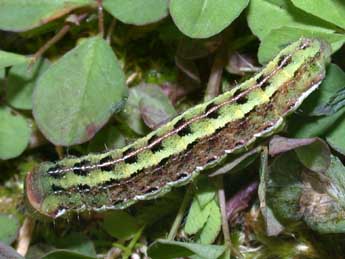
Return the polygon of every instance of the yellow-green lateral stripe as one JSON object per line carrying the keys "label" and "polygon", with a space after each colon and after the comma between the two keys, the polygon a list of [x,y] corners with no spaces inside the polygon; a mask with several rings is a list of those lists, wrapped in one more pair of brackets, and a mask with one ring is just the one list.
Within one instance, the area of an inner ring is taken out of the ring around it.
{"label": "yellow-green lateral stripe", "polygon": [[29,204],[40,213],[54,218],[71,211],[119,209],[127,207],[139,200],[154,198],[164,194],[173,187],[188,183],[204,168],[221,161],[228,153],[239,152],[253,143],[257,137],[267,136],[277,131],[285,116],[297,108],[306,97],[319,85],[325,74],[325,65],[329,60],[329,46],[320,40],[303,38],[284,49],[258,74],[227,92],[205,103],[195,106],[146,136],[121,149],[112,150],[102,154],[92,154],[78,158],[66,158],[55,163],[47,162],[40,165],[38,169],[28,175],[26,182],[26,194]]}

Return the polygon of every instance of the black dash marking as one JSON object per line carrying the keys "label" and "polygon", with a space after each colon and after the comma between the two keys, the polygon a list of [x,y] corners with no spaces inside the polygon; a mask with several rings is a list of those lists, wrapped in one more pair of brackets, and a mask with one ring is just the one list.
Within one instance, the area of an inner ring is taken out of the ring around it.
{"label": "black dash marking", "polygon": [[321,56],[321,52],[319,50],[315,55],[316,58],[319,58]]}
{"label": "black dash marking", "polygon": [[[291,56],[288,56],[288,57],[285,55],[283,55],[279,58],[278,62],[278,66],[283,68],[290,64],[291,62]],[[287,60],[285,60],[286,58],[287,58]],[[285,63],[282,62],[286,61],[285,62]]]}
{"label": "black dash marking", "polygon": [[243,93],[245,91],[240,88],[238,88],[233,95],[233,97],[235,97]]}
{"label": "black dash marking", "polygon": [[62,167],[63,166],[58,165],[54,165],[56,166],[49,168],[47,172],[49,176],[53,177],[53,178],[57,179],[61,178],[64,174],[65,173],[61,171]]}
{"label": "black dash marking", "polygon": [[245,95],[241,97],[236,100],[236,103],[239,104],[245,104],[248,100],[248,99],[247,95]]}
{"label": "black dash marking", "polygon": [[174,125],[174,129],[176,130],[181,127],[184,126],[182,129],[178,130],[177,134],[181,137],[186,136],[184,135],[190,134],[192,133],[191,129],[189,125],[185,125],[186,123],[186,122],[183,118],[181,119]]}
{"label": "black dash marking", "polygon": [[[163,146],[161,142],[161,141],[157,143],[150,148],[150,149],[153,153],[163,150]],[[156,136],[152,136],[148,141],[148,145],[150,145],[157,140]]]}
{"label": "black dash marking", "polygon": [[209,158],[206,163],[208,164],[213,162],[218,159],[216,158],[218,157],[212,156],[214,157]]}
{"label": "black dash marking", "polygon": [[83,192],[89,192],[91,189],[89,185],[85,184],[81,184],[77,185],[77,187],[78,191]]}
{"label": "black dash marking", "polygon": [[65,211],[69,209],[67,206],[59,205],[57,209],[57,212]]}
{"label": "black dash marking", "polygon": [[[218,110],[213,107],[216,107],[217,105],[213,103],[211,103],[208,105],[207,106],[205,110],[205,113],[208,113],[207,116],[209,118],[215,119],[219,117],[220,114],[219,114]],[[211,113],[210,110],[213,110]]]}
{"label": "black dash marking", "polygon": [[113,206],[115,206],[124,202],[124,200],[120,199],[115,201],[114,200]]}
{"label": "black dash marking", "polygon": [[143,192],[145,193],[143,194],[147,194],[155,192],[159,190],[159,188],[157,187],[151,187]]}
{"label": "black dash marking", "polygon": [[309,46],[310,48],[310,44],[308,43],[302,42],[299,47],[299,49],[303,50],[308,48]]}
{"label": "black dash marking", "polygon": [[175,180],[181,180],[189,176],[188,174],[184,172],[185,173],[180,173],[177,175],[177,179]]}
{"label": "black dash marking", "polygon": [[[133,164],[131,163],[136,163],[138,160],[137,155],[132,155],[124,159],[124,162],[126,163]],[[134,152],[134,149],[132,148],[130,148],[126,150],[123,154],[124,157],[128,156],[130,153]]]}
{"label": "black dash marking", "polygon": [[236,148],[237,148],[244,145],[244,143],[241,139],[240,141],[236,142],[234,146]]}
{"label": "black dash marking", "polygon": [[169,159],[168,157],[164,158],[159,162],[159,167],[161,167],[165,165]]}
{"label": "black dash marking", "polygon": [[89,172],[90,170],[86,168],[82,168],[85,167],[86,167],[90,165],[91,164],[90,161],[84,160],[83,160],[79,163],[75,163],[73,167],[74,168],[73,170],[74,174],[81,176],[86,176]]}
{"label": "black dash marking", "polygon": [[221,128],[217,128],[214,133],[214,135],[218,135],[224,128],[222,126]]}
{"label": "black dash marking", "polygon": [[233,98],[237,98],[235,102],[238,104],[245,104],[248,100],[248,98],[246,94],[238,98],[236,97],[240,95],[244,92],[244,91],[239,88],[239,89],[236,90],[233,96],[235,97]]}
{"label": "black dash marking", "polygon": [[113,158],[111,156],[107,156],[103,158],[99,161],[99,162],[102,171],[112,171],[114,167],[114,165],[113,164],[109,164],[102,166],[102,164],[109,163],[113,161]]}
{"label": "black dash marking", "polygon": [[65,192],[65,188],[62,187],[55,184],[52,184],[51,189],[52,187],[52,191],[56,194],[60,193]]}
{"label": "black dash marking", "polygon": [[102,184],[103,186],[104,187],[110,187],[118,183],[119,181],[116,179],[111,179],[106,181]]}
{"label": "black dash marking", "polygon": [[188,144],[186,149],[189,150],[193,149],[196,144],[198,144],[198,140],[197,142],[196,140]]}
{"label": "black dash marking", "polygon": [[263,75],[262,75],[256,79],[256,84],[259,85],[260,85],[261,89],[264,90],[270,85],[269,81],[267,79],[264,83],[263,81],[264,81],[266,77]]}

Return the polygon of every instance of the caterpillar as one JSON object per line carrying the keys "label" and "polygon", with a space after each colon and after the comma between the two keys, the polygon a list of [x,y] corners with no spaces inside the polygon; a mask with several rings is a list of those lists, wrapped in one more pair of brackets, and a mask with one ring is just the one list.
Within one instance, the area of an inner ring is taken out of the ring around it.
{"label": "caterpillar", "polygon": [[323,41],[316,39],[301,38],[284,49],[258,73],[251,78],[209,101],[190,108],[164,125],[125,147],[98,154],[91,154],[77,158],[66,158],[56,162],[43,162],[34,170],[28,174],[25,180],[25,195],[28,206],[36,212],[51,218],[57,218],[70,213],[79,213],[85,211],[104,211],[112,209],[125,209],[140,200],[152,199],[163,195],[173,188],[189,183],[202,171],[222,162],[228,155],[242,152],[254,145],[256,140],[273,134],[280,130],[286,116],[296,110],[307,96],[317,88],[325,76],[325,67],[330,59],[330,46]]}

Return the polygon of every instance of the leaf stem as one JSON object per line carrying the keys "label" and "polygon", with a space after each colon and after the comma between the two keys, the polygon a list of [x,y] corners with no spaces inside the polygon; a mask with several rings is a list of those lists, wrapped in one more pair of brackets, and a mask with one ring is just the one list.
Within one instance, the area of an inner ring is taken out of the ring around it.
{"label": "leaf stem", "polygon": [[133,251],[135,247],[135,246],[140,238],[142,234],[144,229],[145,229],[145,226],[144,226],[140,228],[136,233],[132,239],[127,247],[127,251],[128,251],[131,253],[125,256],[128,256],[128,258]]}
{"label": "leaf stem", "polygon": [[57,152],[59,159],[63,159],[64,155],[64,150],[62,146],[55,146],[55,151]]}
{"label": "leaf stem", "polygon": [[220,92],[220,88],[223,71],[223,70],[225,63],[225,57],[226,53],[225,49],[222,45],[218,50],[213,63],[210,74],[205,94],[204,100],[207,101],[217,96]]}
{"label": "leaf stem", "polygon": [[102,38],[104,37],[104,23],[103,6],[103,0],[97,0],[98,16],[98,25],[99,33]]}
{"label": "leaf stem", "polygon": [[192,184],[190,184],[187,189],[185,194],[181,205],[177,214],[167,238],[169,240],[174,240],[176,236],[178,229],[182,221],[184,214],[185,211],[187,207],[190,202],[192,195]]}
{"label": "leaf stem", "polygon": [[230,232],[227,218],[226,213],[226,201],[224,188],[223,181],[223,176],[221,176],[217,178],[218,182],[218,194],[219,202],[222,218],[222,228],[224,239],[225,244],[231,246]]}
{"label": "leaf stem", "polygon": [[113,32],[116,25],[116,21],[118,21],[114,18],[113,18],[109,27],[107,31],[106,40],[109,45],[111,44],[111,37]]}
{"label": "leaf stem", "polygon": [[23,256],[25,256],[27,252],[31,241],[32,235],[35,225],[35,220],[29,217],[26,217],[20,229],[18,238],[17,249],[16,249],[19,254]]}
{"label": "leaf stem", "polygon": [[[67,24],[63,26],[58,33],[57,33],[49,40],[33,55],[31,60],[31,64],[35,63],[43,54],[45,52],[53,45],[64,37],[65,34],[69,31],[72,26],[71,24]],[[77,24],[81,21],[86,18],[88,14],[86,13],[85,13],[76,17],[76,24]]]}
{"label": "leaf stem", "polygon": [[225,245],[230,248],[231,253],[237,257],[241,257],[241,255],[239,251],[233,247],[231,240],[229,227],[228,220],[226,212],[226,201],[224,187],[223,181],[223,177],[222,175],[218,177],[217,176],[218,194],[219,204],[221,212],[222,222],[222,229],[224,240]]}

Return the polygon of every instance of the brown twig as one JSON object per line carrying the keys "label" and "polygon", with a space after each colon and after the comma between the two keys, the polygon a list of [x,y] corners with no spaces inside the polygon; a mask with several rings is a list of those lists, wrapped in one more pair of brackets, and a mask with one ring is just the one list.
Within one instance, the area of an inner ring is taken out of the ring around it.
{"label": "brown twig", "polygon": [[[46,51],[53,45],[57,42],[64,37],[65,34],[69,31],[72,26],[71,24],[67,24],[63,26],[58,33],[57,33],[40,48],[32,57],[31,64],[35,63],[43,54]],[[86,13],[85,13],[76,17],[76,24],[77,24],[81,21],[86,18],[88,14]]]}
{"label": "brown twig", "polygon": [[114,18],[113,18],[109,27],[107,31],[106,40],[109,45],[111,44],[111,37],[115,27],[116,23],[116,19]]}
{"label": "brown twig", "polygon": [[207,101],[219,95],[220,91],[221,82],[223,71],[225,64],[225,57],[226,53],[225,48],[221,46],[216,55],[211,70],[206,90],[204,98],[206,102]]}
{"label": "brown twig", "polygon": [[63,159],[64,155],[64,150],[62,146],[55,146],[55,149],[58,155],[59,159]]}
{"label": "brown twig", "polygon": [[102,0],[97,0],[98,14],[98,25],[99,33],[102,38],[104,37],[104,20],[103,9],[103,5]]}
{"label": "brown twig", "polygon": [[218,194],[219,202],[222,218],[222,228],[224,239],[225,244],[231,246],[230,232],[227,218],[226,213],[226,201],[223,183],[223,176],[219,176],[221,177],[218,177]]}
{"label": "brown twig", "polygon": [[23,224],[20,229],[18,238],[17,251],[20,255],[25,256],[27,252],[31,241],[32,235],[33,230],[35,225],[35,221],[32,218],[28,217],[24,220]]}
{"label": "brown twig", "polygon": [[221,212],[222,228],[222,229],[224,240],[225,245],[230,249],[231,253],[237,257],[241,257],[241,255],[239,251],[232,245],[231,240],[229,227],[227,215],[226,210],[226,200],[223,181],[223,177],[222,175],[218,177],[217,176],[218,194],[219,204]]}

